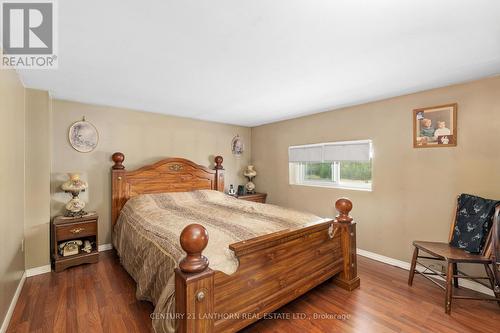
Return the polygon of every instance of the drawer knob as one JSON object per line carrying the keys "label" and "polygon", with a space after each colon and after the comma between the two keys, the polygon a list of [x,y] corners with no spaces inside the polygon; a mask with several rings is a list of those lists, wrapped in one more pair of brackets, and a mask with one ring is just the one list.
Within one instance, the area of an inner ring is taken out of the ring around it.
{"label": "drawer knob", "polygon": [[200,291],[196,294],[196,298],[198,302],[202,302],[204,300],[205,296],[205,292],[204,291]]}
{"label": "drawer knob", "polygon": [[77,234],[85,230],[85,228],[73,228],[75,229],[71,229],[70,232],[74,234]]}

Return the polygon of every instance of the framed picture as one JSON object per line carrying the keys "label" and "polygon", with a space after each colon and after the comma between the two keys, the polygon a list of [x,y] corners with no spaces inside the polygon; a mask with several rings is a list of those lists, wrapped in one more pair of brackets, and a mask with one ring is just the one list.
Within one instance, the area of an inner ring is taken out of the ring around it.
{"label": "framed picture", "polygon": [[231,144],[231,149],[234,156],[239,157],[243,154],[244,150],[244,145],[243,141],[238,134],[232,139]]}
{"label": "framed picture", "polygon": [[68,133],[69,141],[72,147],[79,152],[86,153],[93,151],[97,146],[99,139],[99,135],[97,130],[95,126],[83,118],[83,120],[75,122],[70,127]]}
{"label": "framed picture", "polygon": [[413,144],[414,148],[447,147],[457,146],[457,105],[455,102],[454,104],[450,104],[413,110]]}
{"label": "framed picture", "polygon": [[238,185],[237,194],[238,196],[242,196],[245,195],[245,189],[244,185]]}

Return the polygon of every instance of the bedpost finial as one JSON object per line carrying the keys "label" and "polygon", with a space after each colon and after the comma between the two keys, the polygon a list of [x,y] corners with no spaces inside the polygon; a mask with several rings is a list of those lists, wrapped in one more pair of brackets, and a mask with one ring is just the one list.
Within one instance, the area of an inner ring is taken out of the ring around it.
{"label": "bedpost finial", "polygon": [[223,161],[223,157],[219,155],[215,157],[215,164],[216,162],[215,169],[217,169],[218,170],[223,169],[222,163]]}
{"label": "bedpost finial", "polygon": [[340,213],[336,216],[336,221],[339,222],[344,223],[348,223],[352,222],[353,218],[349,215],[349,213],[352,209],[353,206],[351,201],[349,199],[345,198],[341,198],[336,201],[335,206],[336,210]]}
{"label": "bedpost finial", "polygon": [[179,267],[182,272],[189,273],[197,273],[203,271],[208,267],[209,263],[208,259],[202,255],[202,252],[208,244],[208,232],[201,224],[190,224],[184,228],[180,236],[180,242],[182,249],[186,252],[186,256],[179,262]]}
{"label": "bedpost finial", "polygon": [[125,169],[124,165],[122,164],[125,158],[123,153],[119,152],[115,152],[112,156],[112,160],[113,160],[115,164],[113,165],[112,169],[116,170],[120,170]]}

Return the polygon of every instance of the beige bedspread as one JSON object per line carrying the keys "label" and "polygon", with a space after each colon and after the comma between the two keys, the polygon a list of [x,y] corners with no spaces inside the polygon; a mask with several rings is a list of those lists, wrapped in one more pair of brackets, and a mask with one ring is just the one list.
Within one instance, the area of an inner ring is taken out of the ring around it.
{"label": "beige bedspread", "polygon": [[150,301],[155,305],[155,315],[153,321],[153,327],[157,333],[175,331],[175,322],[172,320],[175,308],[174,291],[174,269],[184,254],[179,242],[179,236],[184,227],[192,223],[200,223],[207,229],[209,236],[208,246],[203,253],[209,260],[211,269],[230,274],[237,270],[238,262],[232,251],[228,249],[229,244],[320,220],[317,216],[279,207],[274,205],[256,203],[236,199],[220,192],[208,190],[199,191],[142,195],[131,198],[123,208],[113,232],[113,243],[121,259],[121,263],[137,283],[136,295],[138,299]]}

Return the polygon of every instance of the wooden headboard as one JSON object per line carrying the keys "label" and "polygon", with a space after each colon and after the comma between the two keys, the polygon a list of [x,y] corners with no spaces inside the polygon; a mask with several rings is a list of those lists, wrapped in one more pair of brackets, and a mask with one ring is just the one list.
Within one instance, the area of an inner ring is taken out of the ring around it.
{"label": "wooden headboard", "polygon": [[127,200],[137,195],[146,194],[168,192],[183,192],[204,189],[210,189],[224,192],[224,170],[222,166],[223,159],[220,155],[215,157],[215,166],[214,171],[208,168],[197,164],[189,160],[181,158],[167,158],[150,165],[145,166],[133,171],[126,171],[123,162],[125,158],[124,153],[116,152],[111,156],[114,163],[112,170],[112,225],[116,223],[120,212]]}

